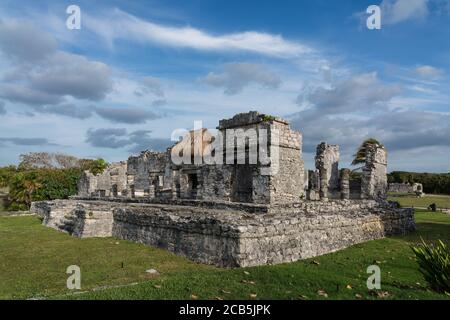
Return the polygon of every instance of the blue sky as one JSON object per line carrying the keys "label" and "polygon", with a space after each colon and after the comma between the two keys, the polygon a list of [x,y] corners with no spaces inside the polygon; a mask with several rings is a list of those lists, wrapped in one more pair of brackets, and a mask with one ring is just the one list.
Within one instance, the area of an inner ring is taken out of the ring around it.
{"label": "blue sky", "polygon": [[[16,163],[20,154],[32,151],[64,152],[82,157],[102,157],[110,161],[122,160],[142,149],[163,149],[169,145],[172,131],[179,128],[192,128],[194,120],[202,120],[205,127],[214,128],[220,119],[251,110],[283,116],[303,134],[305,159],[311,168],[315,146],[322,141],[341,145],[341,167],[348,166],[355,149],[366,137],[376,137],[389,148],[389,170],[450,172],[450,0],[444,0],[312,1],[43,1],[3,0],[0,4],[0,165]],[[372,4],[381,5],[382,25],[381,30],[367,30],[365,9]],[[81,30],[68,30],[65,23],[68,16],[65,11],[70,4],[81,7]]]}

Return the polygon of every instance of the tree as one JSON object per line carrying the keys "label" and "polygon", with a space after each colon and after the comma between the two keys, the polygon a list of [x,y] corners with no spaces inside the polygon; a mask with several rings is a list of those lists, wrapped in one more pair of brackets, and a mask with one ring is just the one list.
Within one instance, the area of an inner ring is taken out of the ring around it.
{"label": "tree", "polygon": [[20,161],[19,168],[23,170],[38,169],[49,169],[60,168],[64,169],[75,168],[80,168],[80,159],[74,156],[61,153],[35,152],[31,152],[29,153],[20,155]]}
{"label": "tree", "polygon": [[22,170],[26,170],[38,168],[52,168],[54,167],[53,162],[53,157],[50,153],[46,152],[31,152],[29,153],[20,155],[20,163],[18,167]]}
{"label": "tree", "polygon": [[108,163],[103,159],[99,158],[95,160],[89,159],[84,159],[80,160],[80,165],[83,170],[87,170],[93,174],[96,175],[100,174],[108,167]]}
{"label": "tree", "polygon": [[14,209],[24,210],[28,209],[33,199],[33,195],[36,190],[41,187],[41,183],[39,181],[37,172],[34,171],[18,172],[11,180],[9,186],[9,197],[12,201],[13,210]]}
{"label": "tree", "polygon": [[369,138],[363,142],[357,150],[357,151],[355,155],[353,155],[354,159],[352,163],[352,165],[356,165],[365,163],[366,159],[367,151],[367,146],[370,145],[376,145],[379,147],[384,147],[379,141],[373,138]]}
{"label": "tree", "polygon": [[57,153],[53,155],[57,166],[60,168],[66,169],[73,168],[80,168],[80,161],[77,157],[61,153]]}
{"label": "tree", "polygon": [[17,169],[15,166],[11,165],[10,166],[4,167],[0,167],[0,188],[3,188],[8,187],[11,180],[13,176],[17,173]]}

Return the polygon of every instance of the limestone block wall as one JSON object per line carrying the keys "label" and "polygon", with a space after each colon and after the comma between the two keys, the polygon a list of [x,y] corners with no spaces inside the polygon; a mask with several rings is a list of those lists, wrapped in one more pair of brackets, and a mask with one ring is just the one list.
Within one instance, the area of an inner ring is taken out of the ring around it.
{"label": "limestone block wall", "polygon": [[111,177],[110,173],[108,169],[107,169],[93,178],[97,180],[97,185],[96,190],[99,194],[107,196],[111,196],[111,188],[112,186],[111,181]]}
{"label": "limestone block wall", "polygon": [[110,179],[112,196],[122,196],[126,195],[127,187],[127,162],[125,161],[113,163],[109,166],[108,170],[110,174]]}
{"label": "limestone block wall", "polygon": [[317,146],[315,161],[316,169],[318,170],[321,183],[320,184],[321,198],[338,198],[340,195],[338,191],[339,189],[339,169],[338,165],[340,156],[339,149],[338,145],[330,145],[324,142],[323,142]]}
{"label": "limestone block wall", "polygon": [[363,170],[361,181],[361,197],[364,199],[378,199],[382,200],[387,198],[388,183],[387,182],[387,152],[383,147],[372,144],[366,145],[366,162]]}
{"label": "limestone block wall", "polygon": [[289,262],[324,254],[345,248],[354,244],[395,234],[404,234],[415,229],[413,209],[397,209],[386,203],[369,200],[333,200],[326,202],[308,201],[292,204],[269,205],[258,214],[252,213],[244,205],[232,207],[210,204],[206,207],[166,204],[129,204],[117,201],[58,200],[54,201],[33,203],[32,210],[43,217],[43,224],[79,237],[98,237],[111,236],[163,248],[198,262],[217,265],[223,267],[242,267]]}
{"label": "limestone block wall", "polygon": [[212,264],[219,266],[237,266],[238,262],[236,261],[238,246],[238,232],[232,226],[219,220],[217,211],[196,210],[195,214],[190,207],[176,207],[163,209],[156,207],[139,207],[134,208],[118,208],[114,210],[114,217],[113,236],[119,238],[162,248],[201,263]]}
{"label": "limestone block wall", "polygon": [[237,259],[239,266],[251,266],[289,262],[321,255],[343,249],[352,245],[370,240],[378,239],[388,235],[407,233],[415,227],[411,211],[403,210],[398,212],[380,211],[361,213],[356,217],[346,213],[336,214],[330,213],[319,215],[300,215],[296,217],[289,216],[282,220],[274,219],[270,224],[268,220],[259,227],[251,226],[241,236],[239,243],[239,253]]}
{"label": "limestone block wall", "polygon": [[112,211],[115,203],[90,201],[62,200],[56,200],[54,201],[49,201],[33,202],[30,211],[35,213],[43,219],[43,224],[45,225],[81,238],[88,237],[110,237],[112,233],[113,218]]}
{"label": "limestone block wall", "polygon": [[203,178],[203,183],[200,187],[199,192],[199,198],[206,200],[218,200],[229,201],[231,200],[232,172],[232,166],[228,165],[223,165],[219,166],[215,165],[206,165],[201,168],[201,174]]}
{"label": "limestone block wall", "polygon": [[410,184],[408,183],[389,183],[388,186],[388,190],[389,192],[402,193],[423,193],[423,185],[419,183]]}
{"label": "limestone block wall", "polygon": [[237,267],[252,266],[290,262],[336,251],[361,242],[381,238],[387,235],[402,234],[414,230],[415,226],[412,209],[397,209],[371,201],[343,201],[315,202],[305,202],[297,205],[274,207],[269,214],[254,215],[239,211],[193,209],[189,207],[166,207],[162,210],[155,207],[115,208],[114,214],[113,236],[120,238],[160,247],[171,251],[195,261],[225,267]]}
{"label": "limestone block wall", "polygon": [[[260,114],[256,112],[239,114],[230,119],[220,120],[218,129],[222,131],[225,138],[224,152],[234,147],[227,138],[228,129],[243,130],[249,139],[246,152],[253,150],[258,153],[258,163],[248,166],[252,176],[252,184],[248,187],[252,194],[250,200],[243,197],[233,198],[233,181],[230,186],[231,201],[239,201],[263,204],[283,202],[295,202],[305,197],[304,186],[305,177],[304,164],[302,157],[302,137],[300,133],[291,129],[288,122],[282,119]],[[236,166],[240,164],[239,160],[245,160],[246,164],[250,163],[248,154],[242,155],[236,154]],[[241,174],[232,174],[231,178],[235,181],[242,180],[247,181]],[[261,144],[259,139],[263,136],[268,143]],[[205,183],[211,183],[217,186],[217,181],[206,180]],[[234,170],[239,171],[239,166]],[[267,162],[269,156],[271,161]]]}
{"label": "limestone block wall", "polygon": [[279,152],[279,160],[280,164],[276,173],[270,176],[270,188],[271,192],[270,201],[271,203],[290,202],[298,202],[306,198],[304,187],[304,181],[305,177],[304,170],[304,163],[299,149],[283,147],[280,147]]}
{"label": "limestone block wall", "polygon": [[150,176],[150,173],[161,173],[163,176],[165,171],[167,162],[167,153],[161,152],[144,151],[139,156],[130,156],[127,161],[128,191],[127,193],[131,196],[138,197],[143,197],[149,194],[152,183]]}
{"label": "limestone block wall", "polygon": [[77,187],[78,195],[81,196],[87,197],[92,195],[92,194],[96,192],[97,188],[97,180],[94,175],[87,170],[85,171],[84,171],[78,183]]}
{"label": "limestone block wall", "polygon": [[112,211],[112,207],[108,205],[84,205],[76,207],[73,213],[75,216],[74,220],[76,221],[74,225],[73,231],[71,233],[72,235],[83,238],[90,237],[111,237],[112,235],[113,218]]}
{"label": "limestone block wall", "polygon": [[67,219],[72,219],[72,215],[73,211],[77,205],[77,202],[68,200],[55,200],[53,201],[48,201],[32,202],[30,209],[30,212],[37,214],[43,221],[43,224],[53,228],[63,230],[63,227],[67,221]]}

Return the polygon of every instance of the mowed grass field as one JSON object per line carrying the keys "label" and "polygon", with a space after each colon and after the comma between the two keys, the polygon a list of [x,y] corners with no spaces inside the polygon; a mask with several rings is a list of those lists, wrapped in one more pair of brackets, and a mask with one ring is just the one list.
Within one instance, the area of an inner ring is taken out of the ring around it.
{"label": "mowed grass field", "polygon": [[425,195],[424,197],[420,198],[409,195],[392,194],[389,196],[389,200],[399,202],[401,206],[407,207],[428,208],[429,204],[435,203],[439,209],[450,209],[450,195]]}
{"label": "mowed grass field", "polygon": [[[58,299],[345,299],[450,299],[445,295],[431,291],[420,273],[410,246],[419,242],[420,236],[429,241],[441,239],[448,243],[450,238],[450,215],[421,211],[416,214],[418,231],[407,236],[387,238],[356,245],[342,251],[311,259],[288,264],[237,269],[222,269],[195,263],[167,251],[113,238],[93,239],[79,239],[43,226],[37,217],[0,215],[0,299],[26,299],[35,298]],[[369,291],[366,285],[367,277],[366,268],[374,263],[381,267],[381,291]],[[69,265],[78,265],[81,269],[81,290],[67,290],[66,285],[67,276],[66,270]],[[148,268],[159,271],[157,275],[147,273]]]}

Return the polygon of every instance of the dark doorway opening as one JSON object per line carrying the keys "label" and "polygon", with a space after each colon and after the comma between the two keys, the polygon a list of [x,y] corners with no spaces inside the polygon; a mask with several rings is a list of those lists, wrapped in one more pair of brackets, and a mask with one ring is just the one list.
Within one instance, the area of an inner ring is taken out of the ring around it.
{"label": "dark doorway opening", "polygon": [[118,187],[115,183],[113,186],[112,184],[112,191],[113,197],[118,197]]}
{"label": "dark doorway opening", "polygon": [[241,202],[248,203],[252,202],[253,186],[253,177],[252,168],[248,165],[235,165],[232,183],[232,188],[231,201],[236,202]]}
{"label": "dark doorway opening", "polygon": [[189,198],[194,199],[198,198],[197,197],[198,185],[198,178],[197,174],[188,174],[189,193]]}

